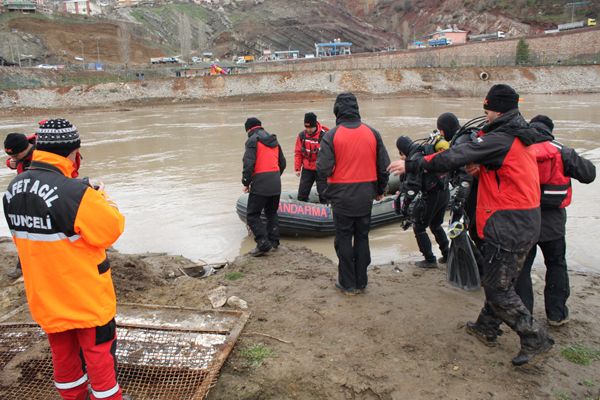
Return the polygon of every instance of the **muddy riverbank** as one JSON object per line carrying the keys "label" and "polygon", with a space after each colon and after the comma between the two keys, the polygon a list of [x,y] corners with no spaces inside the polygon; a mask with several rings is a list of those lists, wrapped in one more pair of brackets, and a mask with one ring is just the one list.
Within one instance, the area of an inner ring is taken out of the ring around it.
{"label": "muddy riverbank", "polygon": [[[5,113],[15,111],[23,113],[30,109],[39,110],[52,109],[76,111],[85,108],[126,107],[145,105],[175,103],[198,103],[256,101],[270,100],[279,101],[330,97],[344,91],[376,97],[390,96],[477,97],[483,96],[492,84],[505,83],[517,88],[523,94],[600,93],[600,65],[581,66],[525,67],[500,67],[426,68],[318,71],[292,71],[219,76],[194,76],[116,83],[68,86],[61,85],[59,77],[54,77],[50,86],[34,89],[0,90],[0,108]],[[0,70],[0,79],[34,79],[25,76],[51,73],[42,71],[27,71],[5,68]]]}
{"label": "muddy riverbank", "polygon": [[[482,292],[469,293],[448,287],[443,269],[422,271],[409,264],[389,264],[370,267],[370,285],[364,295],[347,297],[334,290],[337,265],[322,255],[284,241],[280,250],[264,258],[253,258],[243,255],[216,274],[203,279],[195,279],[184,275],[181,269],[194,263],[182,257],[154,254],[131,255],[111,252],[112,268],[119,301],[210,308],[207,291],[224,284],[229,295],[236,295],[247,301],[252,315],[208,399],[370,399],[396,400],[401,399],[598,399],[600,395],[600,360],[585,366],[569,362],[561,353],[575,344],[592,350],[600,351],[600,275],[572,272],[571,323],[551,331],[557,343],[547,358],[527,367],[513,368],[510,363],[518,348],[517,336],[506,327],[497,347],[488,348],[464,332],[464,323],[476,317],[482,302]],[[14,267],[16,259],[12,243],[6,238],[0,244],[0,310],[3,314],[25,302],[22,283],[7,280],[6,273]],[[536,316],[544,323],[539,276],[536,275]],[[258,359],[249,349],[261,349]]]}

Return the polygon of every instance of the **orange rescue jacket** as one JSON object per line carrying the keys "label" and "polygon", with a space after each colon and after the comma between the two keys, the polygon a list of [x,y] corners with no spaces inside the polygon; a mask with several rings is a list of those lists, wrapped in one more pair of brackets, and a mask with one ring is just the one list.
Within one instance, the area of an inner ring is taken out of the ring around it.
{"label": "orange rescue jacket", "polygon": [[54,333],[81,328],[89,328],[105,325],[116,315],[116,298],[109,265],[105,250],[117,240],[124,230],[124,217],[102,191],[95,190],[82,180],[70,178],[74,168],[71,160],[52,153],[36,150],[29,170],[18,175],[9,185],[3,199],[5,216],[18,252],[22,267],[27,298],[32,316],[45,332]]}

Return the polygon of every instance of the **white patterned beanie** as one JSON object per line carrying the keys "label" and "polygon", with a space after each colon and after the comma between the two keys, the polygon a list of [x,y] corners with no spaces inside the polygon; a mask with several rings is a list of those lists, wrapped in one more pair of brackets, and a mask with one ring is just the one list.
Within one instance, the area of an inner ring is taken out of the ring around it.
{"label": "white patterned beanie", "polygon": [[81,144],[80,137],[76,127],[67,120],[63,119],[50,119],[41,124],[37,130],[36,149],[53,153],[66,157],[74,150],[80,148]]}

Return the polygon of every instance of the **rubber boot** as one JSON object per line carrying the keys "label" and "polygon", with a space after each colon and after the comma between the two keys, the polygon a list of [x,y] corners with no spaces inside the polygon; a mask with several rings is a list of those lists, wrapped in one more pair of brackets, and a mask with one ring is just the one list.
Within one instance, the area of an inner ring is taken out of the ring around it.
{"label": "rubber boot", "polygon": [[522,345],[520,350],[517,356],[512,359],[512,364],[515,366],[520,366],[528,363],[535,357],[544,353],[548,351],[552,348],[554,344],[554,339],[547,335],[544,335],[540,342],[534,346],[530,346]]}
{"label": "rubber boot", "polygon": [[415,232],[415,236],[419,249],[424,256],[425,260],[421,261],[415,263],[416,266],[422,268],[437,268],[437,261],[433,253],[432,254],[431,242],[427,233],[423,231],[424,232]]}
{"label": "rubber boot", "polygon": [[497,339],[498,335],[497,332],[475,322],[468,321],[466,325],[466,329],[467,333],[475,337],[488,347],[493,347],[497,345]]}

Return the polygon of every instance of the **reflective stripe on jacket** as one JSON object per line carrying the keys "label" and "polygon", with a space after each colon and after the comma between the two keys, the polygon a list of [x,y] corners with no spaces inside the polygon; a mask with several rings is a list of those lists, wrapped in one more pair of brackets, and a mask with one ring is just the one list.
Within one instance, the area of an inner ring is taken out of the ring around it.
{"label": "reflective stripe on jacket", "polygon": [[103,192],[95,190],[82,180],[69,178],[74,170],[72,162],[68,159],[52,153],[36,150],[29,170],[18,175],[9,185],[3,199],[5,217],[17,248],[22,267],[26,293],[31,313],[35,321],[48,333],[52,333],[81,328],[88,328],[105,325],[116,315],[116,298],[109,265],[105,250],[115,242],[124,230],[124,218]]}

